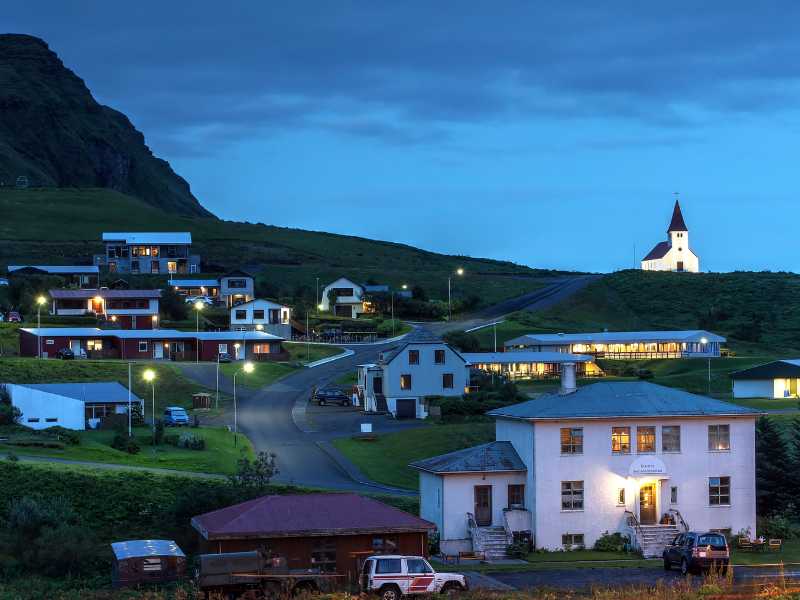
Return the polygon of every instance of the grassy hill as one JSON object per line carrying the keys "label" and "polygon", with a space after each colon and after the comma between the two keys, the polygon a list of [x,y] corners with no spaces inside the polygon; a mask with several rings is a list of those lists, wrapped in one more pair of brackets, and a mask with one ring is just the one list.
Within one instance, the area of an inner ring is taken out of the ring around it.
{"label": "grassy hill", "polygon": [[295,296],[298,285],[314,289],[317,276],[321,285],[343,275],[362,281],[372,279],[394,285],[421,285],[431,297],[447,298],[447,276],[460,266],[467,272],[453,287],[456,298],[476,293],[487,303],[518,295],[539,287],[543,277],[553,275],[552,271],[535,270],[508,262],[438,254],[399,244],[349,236],[256,224],[224,221],[213,218],[184,216],[166,212],[132,197],[107,189],[71,189],[44,188],[24,190],[0,189],[0,268],[17,263],[90,263],[92,254],[102,251],[101,232],[114,230],[187,231],[192,232],[195,248],[202,256],[205,264],[216,270],[245,267],[276,286],[275,296]]}
{"label": "grassy hill", "polygon": [[[529,332],[576,332],[583,331],[659,329],[705,329],[729,337],[729,344],[740,353],[777,355],[800,352],[800,275],[791,273],[749,272],[686,274],[627,270],[608,275],[592,283],[571,298],[546,311],[535,313],[519,312],[498,328],[498,342]],[[491,343],[492,330],[485,330],[480,333],[482,345],[488,348]]]}

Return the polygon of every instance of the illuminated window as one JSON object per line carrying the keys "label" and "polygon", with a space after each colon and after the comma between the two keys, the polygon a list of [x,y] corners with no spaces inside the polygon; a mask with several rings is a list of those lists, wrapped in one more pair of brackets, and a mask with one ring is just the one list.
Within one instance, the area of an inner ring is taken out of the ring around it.
{"label": "illuminated window", "polygon": [[54,345],[54,339],[46,339],[45,343],[47,344],[45,345]]}
{"label": "illuminated window", "polygon": [[583,481],[561,481],[562,511],[579,511],[584,509],[584,486]]}
{"label": "illuminated window", "polygon": [[629,454],[631,450],[630,447],[630,427],[612,427],[612,453],[619,454]]}
{"label": "illuminated window", "polygon": [[637,453],[655,453],[656,429],[652,426],[647,426],[645,427],[637,427]]}
{"label": "illuminated window", "polygon": [[448,389],[452,389],[454,386],[454,375],[451,373],[446,373],[442,375],[442,384],[443,388]]}
{"label": "illuminated window", "polygon": [[98,351],[102,350],[103,346],[102,340],[88,340],[87,343],[87,349],[91,351],[94,350]]}
{"label": "illuminated window", "polygon": [[407,390],[411,389],[411,385],[412,381],[410,374],[403,374],[400,378],[400,389]]}
{"label": "illuminated window", "polygon": [[708,447],[710,451],[730,451],[730,425],[708,425]]}
{"label": "illuminated window", "polygon": [[625,490],[626,492],[625,488],[621,488],[618,490],[617,501],[617,505],[620,506],[624,506],[626,503]]}
{"label": "illuminated window", "polygon": [[408,353],[408,360],[409,364],[416,365],[420,364],[419,363],[419,350],[409,350]]}
{"label": "illuminated window", "polygon": [[711,477],[709,480],[709,504],[713,506],[726,506],[730,505],[730,477]]}
{"label": "illuminated window", "polygon": [[677,453],[681,451],[681,441],[680,426],[662,426],[662,452],[667,453]]}
{"label": "illuminated window", "polygon": [[227,353],[228,351],[228,344],[224,344],[220,343],[219,345],[218,343],[218,353],[220,354]]}
{"label": "illuminated window", "polygon": [[561,428],[560,432],[561,448],[561,454],[583,454],[583,428]]}
{"label": "illuminated window", "polygon": [[265,343],[257,343],[253,345],[253,352],[256,354],[270,354],[270,345]]}

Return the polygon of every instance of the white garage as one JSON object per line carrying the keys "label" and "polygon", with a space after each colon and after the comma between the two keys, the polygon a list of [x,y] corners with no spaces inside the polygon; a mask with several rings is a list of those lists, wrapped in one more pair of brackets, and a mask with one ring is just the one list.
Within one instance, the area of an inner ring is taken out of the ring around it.
{"label": "white garage", "polygon": [[785,359],[767,363],[732,373],[733,387],[733,398],[797,398],[800,387],[800,359]]}

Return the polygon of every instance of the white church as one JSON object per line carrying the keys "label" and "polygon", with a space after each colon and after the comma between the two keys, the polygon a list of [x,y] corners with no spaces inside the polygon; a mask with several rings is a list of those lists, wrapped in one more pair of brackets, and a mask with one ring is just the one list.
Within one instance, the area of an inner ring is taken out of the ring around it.
{"label": "white church", "polygon": [[642,259],[641,266],[642,270],[656,271],[699,272],[699,258],[689,247],[689,233],[682,214],[679,202],[676,200],[671,221],[668,230],[668,240],[660,242]]}

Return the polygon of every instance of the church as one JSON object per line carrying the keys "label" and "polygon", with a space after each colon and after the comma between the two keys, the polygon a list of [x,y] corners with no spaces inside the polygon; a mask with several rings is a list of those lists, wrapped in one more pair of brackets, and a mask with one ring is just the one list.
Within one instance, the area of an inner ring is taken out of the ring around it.
{"label": "church", "polygon": [[676,200],[671,221],[668,230],[668,240],[660,242],[642,259],[641,266],[642,270],[656,271],[699,272],[699,258],[689,247],[689,234],[681,211],[680,202]]}

